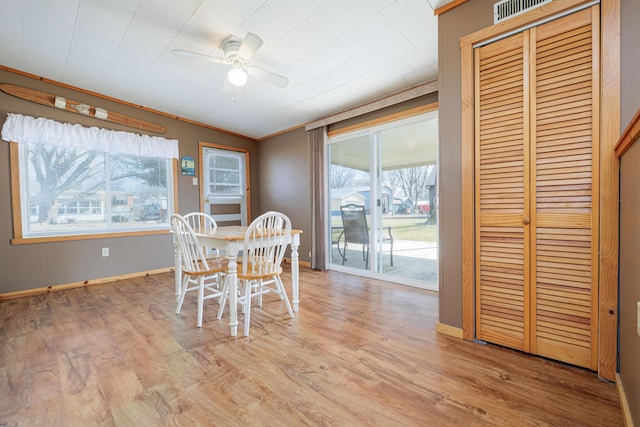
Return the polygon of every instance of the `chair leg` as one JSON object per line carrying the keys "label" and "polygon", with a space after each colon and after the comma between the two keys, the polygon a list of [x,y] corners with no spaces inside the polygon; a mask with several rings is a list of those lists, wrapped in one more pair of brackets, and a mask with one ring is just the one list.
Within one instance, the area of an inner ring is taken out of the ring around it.
{"label": "chair leg", "polygon": [[346,239],[345,241],[342,254],[342,265],[344,265],[346,260],[346,256],[347,246]]}
{"label": "chair leg", "polygon": [[188,275],[184,274],[182,277],[182,281],[179,299],[178,304],[176,308],[176,314],[179,314],[181,310],[187,290],[188,285],[190,277]]}
{"label": "chair leg", "polygon": [[200,276],[199,278],[198,295],[198,302],[197,323],[197,327],[202,327],[203,312],[204,300],[204,276]]}
{"label": "chair leg", "polygon": [[284,286],[280,277],[281,276],[276,276],[274,277],[277,288],[281,296],[284,301],[291,319],[294,318],[294,314],[287,295]]}
{"label": "chair leg", "polygon": [[[366,256],[365,265],[365,269],[368,269],[369,267],[369,247],[367,244],[366,249]],[[363,244],[363,253],[364,251],[365,246]]]}

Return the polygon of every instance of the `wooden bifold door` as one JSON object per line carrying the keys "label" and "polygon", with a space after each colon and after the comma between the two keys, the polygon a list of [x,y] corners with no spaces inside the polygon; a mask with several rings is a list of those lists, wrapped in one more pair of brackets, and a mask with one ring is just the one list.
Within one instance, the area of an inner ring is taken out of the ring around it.
{"label": "wooden bifold door", "polygon": [[599,72],[599,6],[592,7],[518,33],[475,49],[475,146],[476,338],[592,369],[597,369],[598,280]]}

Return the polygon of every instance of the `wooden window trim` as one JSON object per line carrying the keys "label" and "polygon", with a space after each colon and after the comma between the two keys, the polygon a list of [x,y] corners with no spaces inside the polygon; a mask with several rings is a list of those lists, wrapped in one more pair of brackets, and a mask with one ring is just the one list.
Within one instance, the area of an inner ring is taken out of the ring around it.
{"label": "wooden window trim", "polygon": [[[170,233],[170,229],[162,230],[157,230],[122,232],[71,235],[59,236],[36,237],[24,238],[22,232],[22,217],[20,196],[19,150],[18,143],[14,142],[9,142],[10,156],[10,170],[13,228],[13,237],[10,242],[13,245],[33,244],[55,242],[91,240],[109,238],[140,236],[166,234]],[[178,212],[178,203],[177,180],[178,166],[177,159],[173,159],[172,163],[173,175],[174,212]]]}
{"label": "wooden window trim", "polygon": [[396,113],[387,115],[379,118],[369,120],[342,128],[328,131],[327,136],[332,137],[343,134],[384,124],[429,112],[438,110],[438,102],[436,102],[416,107]]}

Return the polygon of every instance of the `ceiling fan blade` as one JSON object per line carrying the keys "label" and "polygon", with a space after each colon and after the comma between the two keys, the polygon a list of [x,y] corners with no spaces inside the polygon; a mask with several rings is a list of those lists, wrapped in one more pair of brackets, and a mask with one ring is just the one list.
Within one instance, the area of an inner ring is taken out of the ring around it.
{"label": "ceiling fan blade", "polygon": [[212,56],[179,49],[173,49],[172,52],[179,56],[190,58],[196,58],[205,60],[216,63],[223,64],[230,64],[226,59],[219,58]]}
{"label": "ceiling fan blade", "polygon": [[289,80],[288,78],[283,76],[267,70],[263,68],[255,66],[248,66],[247,70],[249,74],[274,85],[281,88],[284,88],[288,86]]}
{"label": "ceiling fan blade", "polygon": [[238,52],[238,56],[246,60],[250,60],[254,55],[258,49],[263,45],[263,41],[260,37],[253,33],[248,32],[240,47]]}

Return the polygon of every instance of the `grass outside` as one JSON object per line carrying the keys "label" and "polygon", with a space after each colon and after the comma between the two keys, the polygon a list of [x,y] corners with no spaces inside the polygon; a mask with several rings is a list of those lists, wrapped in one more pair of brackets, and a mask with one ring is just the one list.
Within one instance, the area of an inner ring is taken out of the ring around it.
{"label": "grass outside", "polygon": [[[391,232],[394,239],[401,240],[405,240],[431,242],[437,243],[437,224],[426,225],[427,218],[423,216],[383,216],[382,223],[382,227],[391,227]],[[337,228],[333,230],[332,241],[336,242],[342,229]],[[342,224],[340,217],[333,217],[333,226],[340,227]]]}

